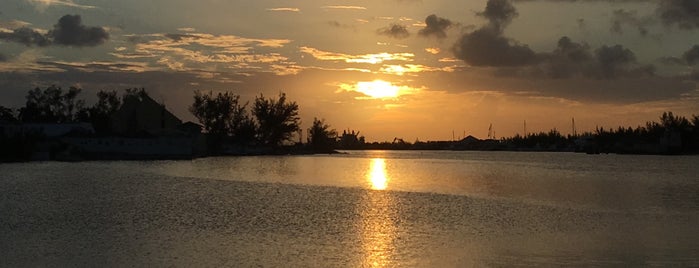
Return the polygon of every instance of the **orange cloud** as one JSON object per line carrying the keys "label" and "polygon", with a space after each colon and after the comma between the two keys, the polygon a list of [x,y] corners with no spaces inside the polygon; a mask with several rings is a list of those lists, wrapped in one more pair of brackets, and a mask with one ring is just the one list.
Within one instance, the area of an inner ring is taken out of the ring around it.
{"label": "orange cloud", "polygon": [[371,54],[353,55],[323,51],[309,47],[300,47],[301,52],[312,55],[316,59],[327,61],[343,61],[349,63],[360,63],[377,64],[386,61],[413,61],[414,55],[413,53],[379,53]]}

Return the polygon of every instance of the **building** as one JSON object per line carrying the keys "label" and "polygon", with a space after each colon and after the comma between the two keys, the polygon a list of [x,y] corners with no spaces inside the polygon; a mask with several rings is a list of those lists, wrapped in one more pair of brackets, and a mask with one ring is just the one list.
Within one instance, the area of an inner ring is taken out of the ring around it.
{"label": "building", "polygon": [[127,136],[137,136],[141,135],[145,132],[152,134],[166,130],[176,129],[183,122],[167,110],[163,104],[158,103],[145,93],[146,92],[142,90],[134,94],[129,94],[124,97],[122,107],[112,116],[112,128],[116,134]]}

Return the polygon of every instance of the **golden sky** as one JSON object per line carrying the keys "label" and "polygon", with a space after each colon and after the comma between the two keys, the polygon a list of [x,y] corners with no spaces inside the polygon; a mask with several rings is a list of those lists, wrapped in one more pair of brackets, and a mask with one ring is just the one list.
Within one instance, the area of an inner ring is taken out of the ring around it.
{"label": "golden sky", "polygon": [[270,97],[282,91],[299,103],[304,129],[314,117],[325,118],[335,129],[357,129],[371,141],[393,140],[394,136],[407,140],[443,140],[470,134],[484,139],[491,123],[498,137],[522,133],[525,119],[528,131],[544,131],[555,127],[565,134],[571,132],[571,120],[574,116],[579,131],[597,127],[634,126],[657,118],[664,110],[683,115],[699,114],[699,1],[667,0],[480,0],[468,1],[436,0],[312,1],[132,0],[110,1],[67,0],[4,0],[0,16],[0,105],[19,108],[28,89],[56,84],[65,87],[76,85],[84,89],[82,96],[90,102],[98,90],[143,87],[183,120],[194,120],[187,110],[195,90],[233,91],[247,101],[262,93]]}

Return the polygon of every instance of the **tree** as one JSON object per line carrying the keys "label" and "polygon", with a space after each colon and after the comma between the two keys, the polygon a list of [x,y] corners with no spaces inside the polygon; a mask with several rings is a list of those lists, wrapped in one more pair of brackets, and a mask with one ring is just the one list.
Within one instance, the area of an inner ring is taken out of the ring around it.
{"label": "tree", "polygon": [[337,136],[337,131],[333,129],[330,129],[330,125],[326,124],[324,119],[320,120],[314,117],[313,125],[308,129],[308,143],[311,149],[316,152],[330,152],[335,148]]}
{"label": "tree", "polygon": [[285,141],[290,140],[294,133],[299,130],[300,120],[298,116],[298,106],[296,102],[287,102],[285,93],[280,93],[278,99],[267,99],[262,95],[256,98],[253,109],[253,113],[258,123],[258,137],[262,144],[275,147],[280,145]]}
{"label": "tree", "polygon": [[342,149],[358,149],[362,148],[365,144],[365,139],[363,136],[359,136],[360,132],[359,131],[349,130],[343,130],[342,134],[339,138],[339,147]]}
{"label": "tree", "polygon": [[64,123],[75,121],[77,112],[81,110],[84,105],[84,100],[75,100],[82,89],[74,87],[70,87],[66,93],[59,87],[51,86],[42,91],[39,87],[29,91],[26,97],[26,106],[20,110],[20,119],[24,122]]}
{"label": "tree", "polygon": [[112,132],[112,116],[121,108],[122,100],[118,95],[118,91],[114,90],[111,91],[100,91],[97,93],[98,101],[91,107],[80,111],[78,116],[80,120],[90,122],[97,133],[108,134]]}
{"label": "tree", "polygon": [[0,106],[0,121],[16,122],[17,120],[14,112],[11,108],[3,107],[5,106]]}
{"label": "tree", "polygon": [[215,140],[213,146],[219,145],[224,139],[229,138],[240,144],[248,144],[254,140],[256,127],[255,123],[246,109],[248,103],[240,105],[240,97],[229,92],[214,94],[210,92],[204,94],[199,91],[195,91],[194,100],[193,104],[189,107],[189,111],[200,121],[206,131],[212,135]]}

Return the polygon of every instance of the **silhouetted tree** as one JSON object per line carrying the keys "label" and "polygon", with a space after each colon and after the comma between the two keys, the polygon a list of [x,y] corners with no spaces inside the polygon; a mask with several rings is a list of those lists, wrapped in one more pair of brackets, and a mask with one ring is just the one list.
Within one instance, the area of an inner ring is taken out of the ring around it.
{"label": "silhouetted tree", "polygon": [[248,103],[240,105],[240,97],[229,92],[214,94],[210,92],[204,94],[195,90],[194,102],[189,110],[202,124],[207,132],[211,134],[213,140],[211,146],[217,146],[226,139],[229,138],[235,142],[241,144],[248,144],[255,140],[256,132],[256,125],[252,118],[246,109]]}
{"label": "silhouetted tree", "polygon": [[342,135],[338,138],[340,138],[339,144],[340,148],[345,149],[362,149],[365,144],[365,139],[363,136],[359,136],[360,131],[348,130],[343,130],[343,131]]}
{"label": "silhouetted tree", "polygon": [[691,125],[689,121],[684,117],[680,116],[676,116],[671,112],[664,112],[660,118],[661,120],[661,125],[667,129],[673,129],[679,131],[683,130],[687,130],[691,128]]}
{"label": "silhouetted tree", "polygon": [[0,121],[16,122],[18,120],[17,119],[14,112],[11,108],[3,107],[5,106],[0,106]]}
{"label": "silhouetted tree", "polygon": [[73,122],[76,118],[77,111],[81,110],[84,105],[84,101],[76,99],[81,90],[75,87],[71,87],[65,92],[59,87],[51,86],[44,90],[37,88],[28,92],[26,99],[26,106],[20,109],[20,119],[24,122],[35,122],[56,123]]}
{"label": "silhouetted tree", "polygon": [[308,143],[311,149],[315,152],[331,152],[335,148],[337,136],[337,131],[333,129],[330,129],[330,125],[326,124],[324,119],[320,120],[314,117],[313,125],[308,129]]}
{"label": "silhouetted tree", "polygon": [[256,98],[253,109],[253,113],[258,123],[258,136],[262,144],[275,147],[280,145],[285,141],[290,140],[293,134],[299,130],[300,119],[298,116],[298,106],[296,102],[287,102],[285,93],[280,93],[278,99],[267,99],[262,95]]}
{"label": "silhouetted tree", "polygon": [[120,108],[122,104],[122,99],[118,96],[118,92],[115,90],[110,91],[100,91],[97,93],[98,101],[91,107],[81,110],[78,116],[81,121],[91,122],[96,133],[105,134],[110,134],[112,131],[112,117]]}
{"label": "silhouetted tree", "polygon": [[237,106],[239,106],[239,96],[226,92],[215,95],[211,92],[203,94],[199,91],[195,91],[194,100],[193,104],[189,107],[189,111],[198,119],[208,133],[216,135],[227,135],[231,130],[231,126]]}

